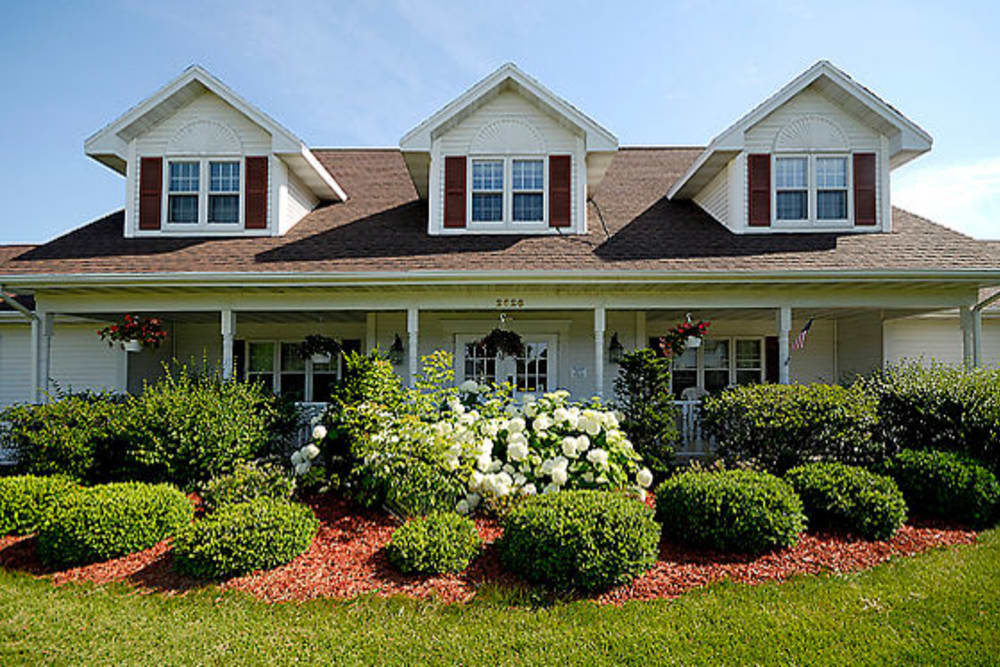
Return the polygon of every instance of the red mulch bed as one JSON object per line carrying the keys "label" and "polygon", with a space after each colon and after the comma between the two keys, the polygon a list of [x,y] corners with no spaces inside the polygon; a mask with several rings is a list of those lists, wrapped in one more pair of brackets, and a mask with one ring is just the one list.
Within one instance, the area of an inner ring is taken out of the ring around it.
{"label": "red mulch bed", "polygon": [[[383,548],[398,524],[384,513],[359,510],[340,498],[323,498],[310,503],[322,523],[317,538],[306,553],[285,566],[222,582],[222,589],[242,590],[269,602],[300,601],[321,597],[350,598],[363,594],[400,595],[452,602],[469,601],[480,584],[523,585],[501,567],[494,542],[503,532],[495,522],[477,519],[477,527],[488,547],[463,574],[428,576],[401,575],[390,566]],[[975,543],[977,532],[942,522],[917,522],[906,525],[892,541],[867,542],[844,534],[814,533],[805,534],[796,547],[753,557],[718,553],[663,543],[657,565],[629,586],[618,587],[593,598],[600,603],[620,604],[626,601],[676,597],[688,590],[726,578],[752,584],[789,578],[796,575],[870,568],[895,556],[909,556],[937,546]],[[148,550],[106,562],[65,570],[50,569],[37,561],[34,537],[0,537],[0,566],[51,578],[56,584],[79,580],[101,584],[116,581],[131,582],[141,591],[176,595],[205,585],[172,572],[169,542],[164,542]]]}

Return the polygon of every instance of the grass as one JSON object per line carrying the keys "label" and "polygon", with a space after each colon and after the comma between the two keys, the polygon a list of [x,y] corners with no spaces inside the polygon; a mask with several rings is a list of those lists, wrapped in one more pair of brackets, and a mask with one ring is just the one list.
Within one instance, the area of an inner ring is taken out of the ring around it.
{"label": "grass", "polygon": [[990,664],[1000,663],[1000,528],[985,532],[977,546],[936,550],[913,558],[898,559],[870,571],[845,575],[803,577],[781,584],[749,586],[724,583],[687,594],[678,600],[628,604],[620,609],[579,602],[532,606],[508,591],[486,590],[471,605],[453,606],[399,599],[362,598],[351,602],[320,601],[270,606],[240,594],[221,594],[214,588],[181,598],[137,594],[126,586],[53,585],[47,581],[0,570],[0,664],[135,664],[314,663],[337,664],[532,664],[577,663],[596,664],[897,663]]}

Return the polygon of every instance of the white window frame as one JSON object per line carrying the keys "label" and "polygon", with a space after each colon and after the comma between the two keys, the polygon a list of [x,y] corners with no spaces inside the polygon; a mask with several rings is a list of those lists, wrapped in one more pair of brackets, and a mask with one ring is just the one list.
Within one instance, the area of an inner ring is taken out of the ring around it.
{"label": "white window frame", "polygon": [[[528,232],[548,229],[549,211],[549,155],[533,154],[515,154],[511,155],[497,154],[477,154],[467,156],[466,193],[466,213],[467,229],[480,231],[511,230]],[[473,164],[477,161],[503,161],[503,214],[501,221],[474,221],[472,216],[473,184]],[[515,161],[542,161],[543,187],[542,219],[535,221],[514,221],[513,216],[513,163]]]}
{"label": "white window frame", "polygon": [[[242,230],[244,226],[244,206],[246,170],[244,156],[224,155],[205,156],[176,154],[163,157],[164,161],[161,209],[162,231],[209,232]],[[232,223],[208,222],[208,214],[209,198],[211,194],[227,194],[228,193],[210,193],[210,166],[211,162],[232,162],[239,163],[240,175],[238,209],[238,220]],[[195,162],[199,163],[198,216],[197,223],[172,223],[169,218],[170,180],[170,163]]]}
{"label": "white window frame", "polygon": [[[736,351],[737,341],[757,341],[760,347],[761,355],[761,363],[759,381],[763,384],[766,380],[766,370],[767,366],[766,355],[766,341],[764,336],[706,336],[705,339],[718,340],[729,340],[729,386],[735,385],[737,376]],[[696,387],[704,390],[705,384],[704,344],[696,349]],[[673,367],[670,374],[670,390],[673,394]],[[722,369],[709,369],[713,371]],[[752,369],[738,369],[742,370],[754,370]]]}
{"label": "white window frame", "polygon": [[[854,189],[853,184],[853,152],[790,152],[786,153],[771,153],[771,223],[774,228],[828,227],[837,228],[852,227],[854,223],[853,204]],[[805,158],[807,162],[807,218],[797,220],[777,219],[777,160],[784,158]],[[816,166],[818,158],[843,158],[846,164],[847,217],[843,219],[819,219],[817,202],[818,182]]]}
{"label": "white window frame", "polygon": [[[251,372],[250,365],[250,345],[255,344],[273,344],[272,375],[272,392],[277,395],[281,395],[281,378],[282,372],[280,364],[281,358],[281,348],[283,344],[301,344],[302,340],[289,340],[266,338],[245,339],[246,350],[244,358],[243,378],[249,378]],[[314,362],[308,357],[305,361],[305,370],[304,397],[302,402],[308,403],[313,402],[314,384]],[[333,373],[338,381],[343,379],[343,363],[336,363]],[[338,357],[334,356],[330,363],[336,362]],[[284,371],[289,374],[294,371]],[[331,371],[319,371],[323,373]]]}
{"label": "white window frame", "polygon": [[[554,391],[558,384],[558,334],[529,334],[522,335],[524,345],[544,343],[548,345],[546,388],[542,391]],[[455,376],[458,383],[465,381],[465,355],[466,345],[475,343],[482,339],[486,332],[479,334],[458,334],[454,335],[455,345],[454,355],[455,365]],[[497,382],[503,382],[508,379],[500,376],[503,371],[504,360],[498,359],[497,364]],[[516,363],[512,372],[516,375]]]}

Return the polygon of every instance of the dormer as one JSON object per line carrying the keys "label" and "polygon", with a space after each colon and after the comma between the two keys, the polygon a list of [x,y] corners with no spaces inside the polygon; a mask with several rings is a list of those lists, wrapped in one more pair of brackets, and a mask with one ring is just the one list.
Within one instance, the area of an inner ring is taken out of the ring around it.
{"label": "dormer", "polygon": [[428,232],[433,235],[458,234],[511,234],[586,233],[586,202],[588,191],[598,185],[618,148],[617,137],[510,63],[499,68],[404,136],[399,145],[419,195],[428,201]]}
{"label": "dormer", "polygon": [[85,141],[86,154],[126,177],[125,237],[190,236],[281,236],[322,201],[344,201],[347,196],[333,177],[300,139],[199,66],[192,66],[168,84]]}
{"label": "dormer", "polygon": [[933,138],[912,121],[827,61],[820,61],[712,140],[668,194],[671,199],[691,200],[734,233],[891,232],[890,171],[930,150]]}

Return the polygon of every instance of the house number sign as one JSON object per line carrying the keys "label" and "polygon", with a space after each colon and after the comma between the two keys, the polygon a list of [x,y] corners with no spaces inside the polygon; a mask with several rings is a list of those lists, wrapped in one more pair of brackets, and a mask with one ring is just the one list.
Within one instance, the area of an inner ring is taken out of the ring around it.
{"label": "house number sign", "polygon": [[524,298],[496,298],[496,308],[520,308],[524,307]]}

